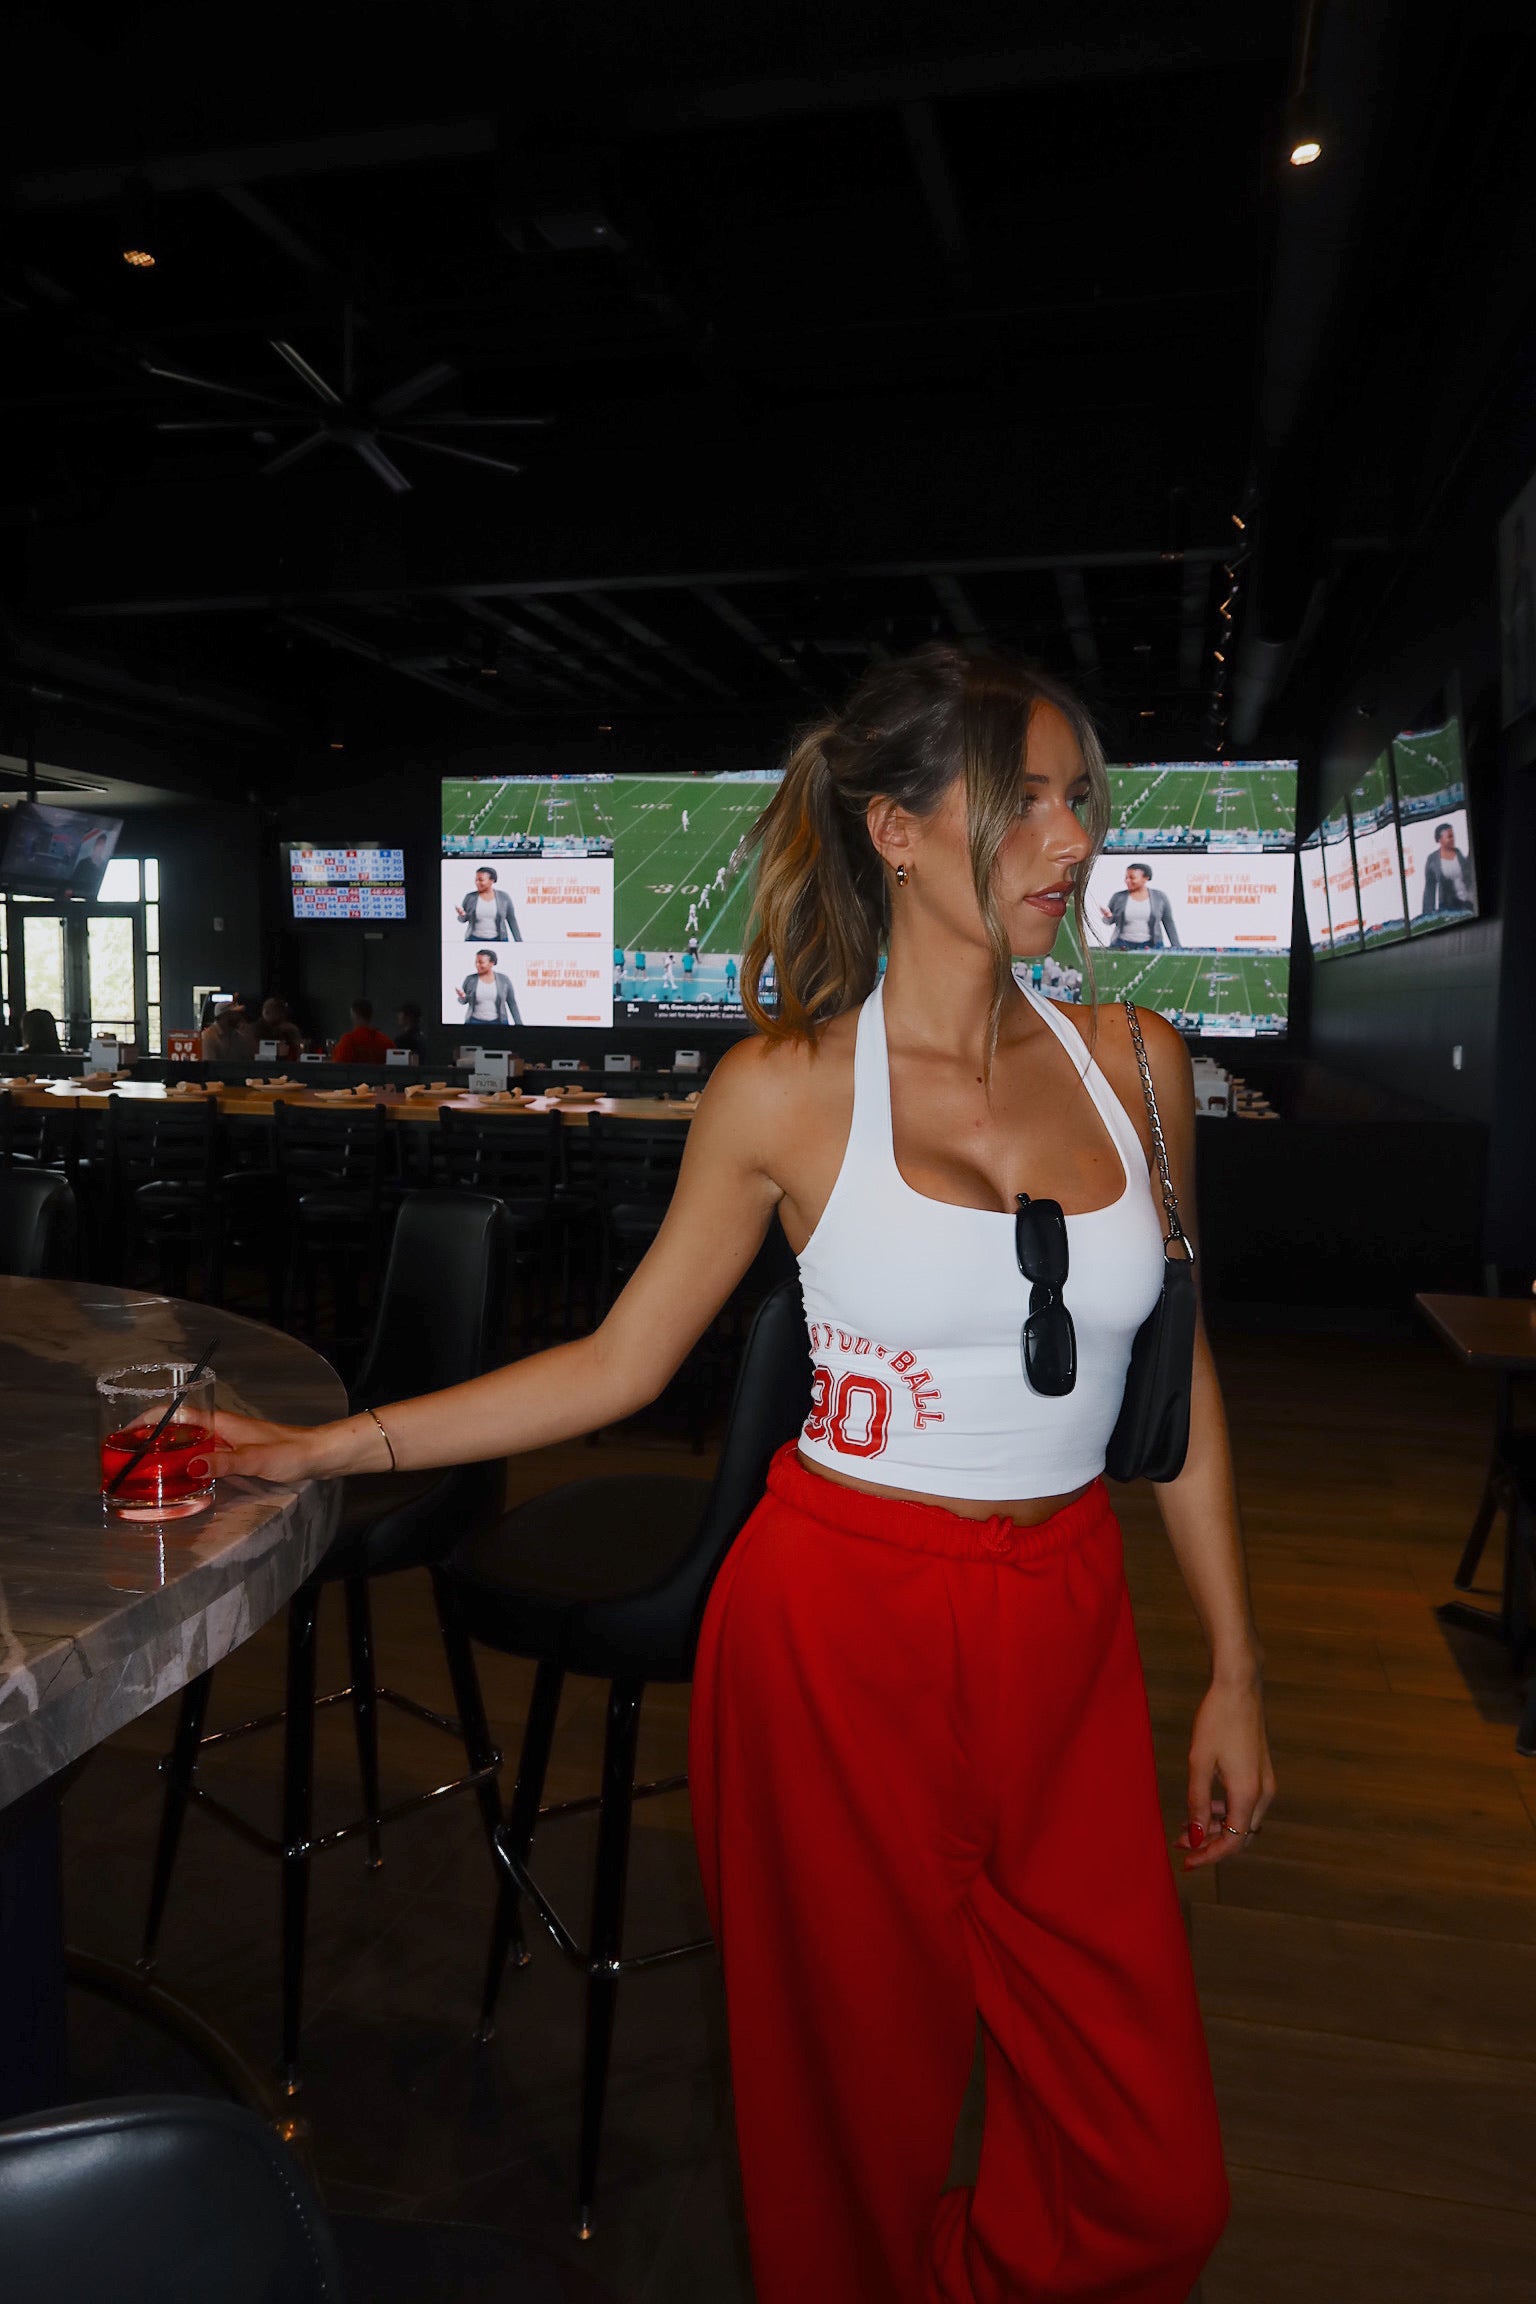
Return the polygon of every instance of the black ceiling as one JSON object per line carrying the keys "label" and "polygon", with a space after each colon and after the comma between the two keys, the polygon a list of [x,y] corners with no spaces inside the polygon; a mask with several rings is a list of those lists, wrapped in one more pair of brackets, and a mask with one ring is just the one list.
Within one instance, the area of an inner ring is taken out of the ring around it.
{"label": "black ceiling", "polygon": [[[1314,184],[1292,180],[1279,143],[1300,28],[1289,0],[1232,6],[1093,0],[601,5],[546,11],[445,0],[429,9],[128,10],[88,37],[58,8],[12,10],[0,57],[12,95],[0,308],[0,512],[11,540],[0,739],[112,720],[248,764],[271,791],[301,787],[342,728],[351,755],[603,723],[631,730],[791,719],[844,688],[866,661],[936,632],[992,636],[1079,676],[1123,750],[1229,743],[1236,649],[1217,662],[1230,565],[1287,496],[1267,592],[1293,635],[1320,572],[1381,545],[1382,503],[1315,411],[1348,340],[1345,291],[1402,259],[1402,185],[1430,96],[1473,104],[1465,25],[1414,48],[1392,0],[1318,0],[1313,77],[1346,116]],[[153,269],[123,264],[124,235],[148,241]],[[1258,567],[1242,570],[1240,626]]]}

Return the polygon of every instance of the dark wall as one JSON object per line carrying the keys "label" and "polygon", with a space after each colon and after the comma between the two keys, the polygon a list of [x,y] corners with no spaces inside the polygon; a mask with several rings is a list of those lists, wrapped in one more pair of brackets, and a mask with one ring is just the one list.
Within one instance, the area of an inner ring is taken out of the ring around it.
{"label": "dark wall", "polygon": [[262,837],[262,819],[256,808],[210,804],[163,806],[127,813],[119,846],[124,855],[158,856],[161,867],[161,935],[163,1024],[167,1030],[193,1026],[192,993],[194,984],[217,984],[246,993],[258,990],[262,976],[261,887],[255,861]]}
{"label": "dark wall", "polygon": [[1468,803],[1481,913],[1478,921],[1416,941],[1326,960],[1311,968],[1308,1052],[1317,1060],[1426,1101],[1439,1111],[1490,1124],[1484,1255],[1505,1265],[1536,1267],[1536,1069],[1530,1061],[1530,994],[1536,982],[1536,915],[1523,886],[1536,844],[1536,771],[1523,764],[1533,748],[1529,727],[1501,729],[1496,551],[1499,519],[1536,464],[1536,325],[1528,321],[1457,460],[1403,549],[1385,562],[1373,585],[1359,584],[1350,615],[1336,621],[1330,678],[1317,718],[1324,728],[1319,795],[1324,809],[1444,683],[1457,679],[1467,747]]}

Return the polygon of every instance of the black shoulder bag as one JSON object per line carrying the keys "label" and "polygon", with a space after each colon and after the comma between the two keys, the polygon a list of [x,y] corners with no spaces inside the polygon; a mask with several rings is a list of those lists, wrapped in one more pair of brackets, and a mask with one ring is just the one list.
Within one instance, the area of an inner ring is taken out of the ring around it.
{"label": "black shoulder bag", "polygon": [[1125,1003],[1147,1108],[1167,1223],[1160,1297],[1134,1338],[1121,1408],[1106,1451],[1105,1471],[1118,1482],[1146,1478],[1159,1483],[1171,1480],[1182,1470],[1187,1453],[1197,1304],[1193,1270],[1194,1252],[1181,1224],[1147,1056],[1134,1004]]}

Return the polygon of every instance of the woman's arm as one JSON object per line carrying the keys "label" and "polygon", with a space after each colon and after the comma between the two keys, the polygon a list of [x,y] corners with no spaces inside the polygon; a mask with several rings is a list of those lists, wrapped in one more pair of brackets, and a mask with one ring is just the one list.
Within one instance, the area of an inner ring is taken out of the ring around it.
{"label": "woman's arm", "polygon": [[[588,1336],[546,1350],[454,1387],[381,1407],[379,1414],[400,1471],[498,1458],[569,1439],[628,1416],[657,1396],[747,1271],[782,1196],[762,1165],[764,1132],[759,1071],[749,1042],[718,1065],[692,1122],[677,1185],[657,1238],[599,1328]],[[365,1413],[318,1427],[283,1427],[220,1413],[213,1470],[285,1480],[389,1469],[389,1452],[375,1418]]]}
{"label": "woman's arm", "polygon": [[[1197,1321],[1188,1455],[1178,1478],[1156,1486],[1159,1511],[1211,1652],[1211,1683],[1196,1718],[1189,1769],[1188,1825],[1178,1844],[1193,1848],[1186,1870],[1223,1859],[1245,1845],[1237,1835],[1258,1824],[1274,1797],[1275,1781],[1264,1724],[1261,1686],[1263,1657],[1249,1595],[1226,1418],[1202,1315]],[[1139,1010],[1182,1223],[1197,1251],[1196,1281],[1200,1274],[1195,1216],[1195,1119],[1191,1061],[1183,1038],[1164,1018]],[[1219,1776],[1224,1790],[1213,1792],[1213,1777]]]}

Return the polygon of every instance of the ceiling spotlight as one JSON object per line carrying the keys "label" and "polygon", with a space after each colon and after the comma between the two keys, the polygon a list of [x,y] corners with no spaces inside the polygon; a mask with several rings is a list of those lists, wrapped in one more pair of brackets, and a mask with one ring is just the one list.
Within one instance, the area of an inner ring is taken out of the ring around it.
{"label": "ceiling spotlight", "polygon": [[1294,168],[1303,168],[1311,165],[1321,158],[1323,149],[1321,141],[1315,134],[1307,133],[1294,137],[1287,157]]}
{"label": "ceiling spotlight", "polygon": [[156,263],[155,247],[158,236],[155,226],[153,194],[148,183],[141,175],[124,179],[119,198],[119,244],[122,261],[130,267],[139,270],[153,269]]}

